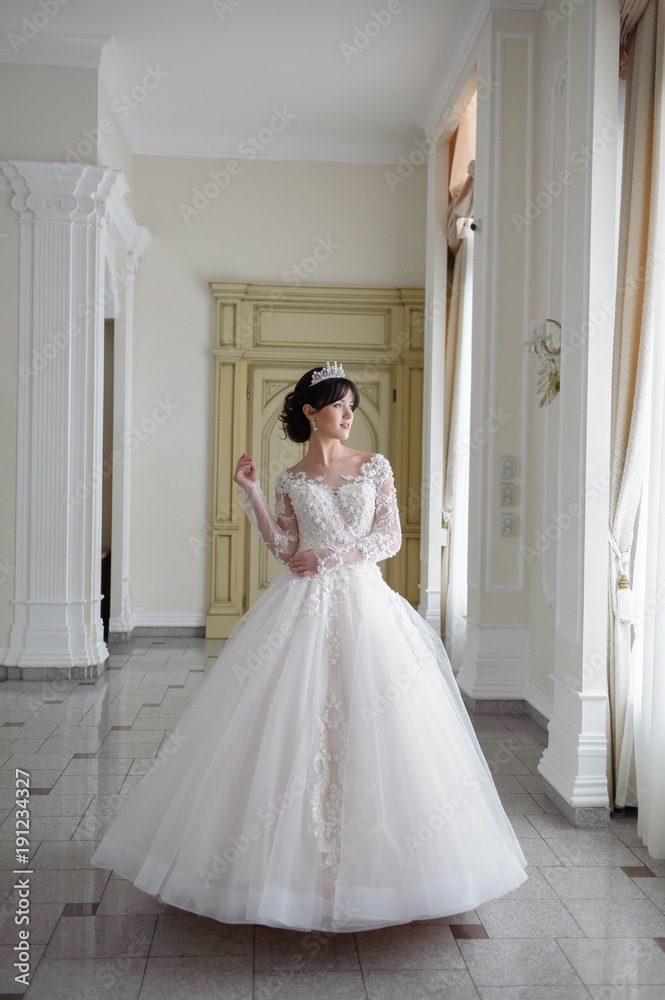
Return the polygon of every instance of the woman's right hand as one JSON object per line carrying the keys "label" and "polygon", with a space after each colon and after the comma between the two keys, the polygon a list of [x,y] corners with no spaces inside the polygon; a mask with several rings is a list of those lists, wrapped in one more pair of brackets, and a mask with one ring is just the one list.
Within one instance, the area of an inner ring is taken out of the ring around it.
{"label": "woman's right hand", "polygon": [[236,463],[236,469],[233,477],[233,481],[243,488],[249,493],[254,489],[260,486],[260,482],[256,468],[252,458],[244,451]]}

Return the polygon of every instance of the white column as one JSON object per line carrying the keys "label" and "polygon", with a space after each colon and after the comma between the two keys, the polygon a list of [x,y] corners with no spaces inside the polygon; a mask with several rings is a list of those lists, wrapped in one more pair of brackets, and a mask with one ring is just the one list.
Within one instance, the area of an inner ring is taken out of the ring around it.
{"label": "white column", "polygon": [[17,515],[16,534],[15,619],[5,660],[10,676],[41,678],[65,672],[70,676],[95,676],[107,657],[100,618],[101,478],[101,435],[103,375],[103,306],[105,241],[109,218],[127,185],[120,172],[97,166],[14,161],[0,164],[1,187],[13,190],[12,206],[19,214],[20,233]]}
{"label": "white column", "polygon": [[568,303],[562,317],[563,337],[560,420],[559,511],[581,510],[574,529],[560,534],[557,544],[556,628],[553,713],[549,725],[549,744],[537,768],[551,786],[553,800],[577,825],[600,825],[608,822],[605,718],[607,699],[606,663],[608,620],[608,491],[602,486],[609,481],[612,346],[616,265],[615,259],[616,143],[599,139],[617,119],[618,95],[616,64],[619,36],[619,11],[613,0],[596,0],[595,4],[577,8],[569,20],[568,45],[573,81],[577,70],[587,81],[587,101],[578,99],[570,104],[570,149],[595,148],[603,140],[603,155],[594,155],[583,180],[570,185],[568,199],[570,216],[576,223],[567,236],[565,277]]}
{"label": "white column", "polygon": [[607,824],[609,810],[605,767],[606,755],[606,694],[602,692],[576,690],[567,683],[552,675],[554,686],[554,708],[548,727],[549,735],[548,746],[537,768],[550,785],[547,794],[564,814],[577,826],[603,826]]}

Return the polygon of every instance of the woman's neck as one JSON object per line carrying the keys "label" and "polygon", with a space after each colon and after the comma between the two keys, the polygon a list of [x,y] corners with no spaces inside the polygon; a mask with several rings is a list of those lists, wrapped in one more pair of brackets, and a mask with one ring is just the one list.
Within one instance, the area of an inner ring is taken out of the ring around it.
{"label": "woman's neck", "polygon": [[342,461],[350,454],[350,450],[347,448],[337,439],[319,440],[314,441],[310,439],[308,451],[304,459],[308,464],[326,467],[327,468],[335,465]]}

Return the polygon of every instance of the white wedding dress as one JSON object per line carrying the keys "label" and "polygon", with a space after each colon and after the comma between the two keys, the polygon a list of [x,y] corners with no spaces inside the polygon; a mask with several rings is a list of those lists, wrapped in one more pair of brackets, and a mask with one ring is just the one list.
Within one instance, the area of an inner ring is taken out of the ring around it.
{"label": "white wedding dress", "polygon": [[[173,731],[170,748],[115,817],[90,861],[97,867],[109,868],[166,903],[229,923],[253,923],[304,930],[356,931],[464,912],[515,888],[526,880],[526,861],[499,798],[462,701],[443,644],[429,624],[383,580],[377,561],[397,553],[402,540],[392,469],[384,456],[376,453],[353,474],[317,476],[283,470],[276,479],[275,518],[259,488],[250,497],[238,487],[247,515],[284,569],[236,625],[217,660]],[[319,573],[300,578],[285,565],[291,554],[314,548]]]}

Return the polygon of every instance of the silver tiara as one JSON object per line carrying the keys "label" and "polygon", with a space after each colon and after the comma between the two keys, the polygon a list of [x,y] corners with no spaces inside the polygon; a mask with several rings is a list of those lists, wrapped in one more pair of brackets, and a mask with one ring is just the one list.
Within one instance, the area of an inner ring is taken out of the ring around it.
{"label": "silver tiara", "polygon": [[327,361],[325,367],[313,373],[310,386],[314,385],[325,379],[336,377],[346,377],[342,365],[334,361],[332,365]]}

